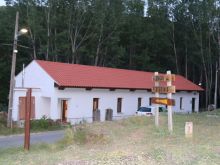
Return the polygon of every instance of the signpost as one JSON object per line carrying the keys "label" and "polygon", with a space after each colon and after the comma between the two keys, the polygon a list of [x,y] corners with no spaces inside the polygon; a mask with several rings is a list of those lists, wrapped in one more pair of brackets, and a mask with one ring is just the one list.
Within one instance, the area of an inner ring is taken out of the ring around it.
{"label": "signpost", "polygon": [[[168,113],[168,129],[171,133],[173,130],[172,112],[172,106],[175,105],[175,100],[172,99],[172,93],[175,93],[176,91],[175,86],[172,86],[172,81],[175,81],[175,75],[171,74],[171,71],[167,71],[167,74],[165,75],[159,75],[156,71],[153,77],[153,81],[155,82],[155,86],[153,87],[152,88],[152,92],[155,93],[155,97],[154,97],[151,99],[152,103],[156,105],[155,120],[155,125],[158,126],[159,126],[159,109],[158,111],[159,104],[166,105],[167,105]],[[163,93],[167,94],[167,98],[159,98],[159,93]],[[160,86],[160,82],[167,82],[166,86]]]}
{"label": "signpost", "polygon": [[24,148],[25,150],[29,150],[30,146],[30,119],[32,103],[31,104],[32,100],[31,97],[32,93],[32,89],[28,89],[26,96],[25,114],[25,131],[24,144]]}
{"label": "signpost", "polygon": [[[159,124],[159,104],[156,104],[155,120],[155,124],[158,128]],[[159,81],[155,81],[155,88],[158,88],[159,86]],[[155,91],[155,97],[158,98],[159,98],[159,92],[157,91]],[[157,71],[156,73],[155,71],[154,77],[155,77],[159,76]]]}

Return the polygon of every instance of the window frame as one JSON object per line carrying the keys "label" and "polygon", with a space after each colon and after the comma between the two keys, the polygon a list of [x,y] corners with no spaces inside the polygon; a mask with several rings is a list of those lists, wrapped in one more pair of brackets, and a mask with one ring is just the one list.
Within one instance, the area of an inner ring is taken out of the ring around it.
{"label": "window frame", "polygon": [[120,97],[121,98],[117,98],[117,113],[122,113],[122,98]]}
{"label": "window frame", "polygon": [[142,98],[140,97],[138,97],[138,101],[137,108],[138,109],[141,107],[142,103]]}

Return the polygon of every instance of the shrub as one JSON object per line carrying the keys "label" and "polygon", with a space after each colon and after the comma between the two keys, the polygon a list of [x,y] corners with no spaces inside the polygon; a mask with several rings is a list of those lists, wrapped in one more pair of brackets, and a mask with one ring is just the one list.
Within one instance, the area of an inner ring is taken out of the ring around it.
{"label": "shrub", "polygon": [[32,120],[31,123],[31,129],[48,129],[49,127],[49,121],[46,116],[43,116],[41,119],[37,120]]}

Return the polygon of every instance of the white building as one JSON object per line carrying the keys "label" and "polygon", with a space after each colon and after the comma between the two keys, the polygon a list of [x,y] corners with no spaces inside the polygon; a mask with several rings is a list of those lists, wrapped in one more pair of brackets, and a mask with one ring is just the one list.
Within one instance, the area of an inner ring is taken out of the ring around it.
{"label": "white building", "polygon": [[[105,120],[106,109],[113,109],[113,120],[135,114],[138,106],[150,106],[150,98],[155,96],[151,93],[151,89],[154,85],[152,79],[153,73],[149,72],[137,71],[90,66],[44,61],[34,60],[24,69],[24,74],[20,73],[16,76],[16,83],[14,93],[12,116],[14,121],[18,121],[24,118],[25,97],[27,88],[32,88],[32,95],[34,100],[32,118],[39,119],[43,116],[56,120],[68,121],[72,123],[76,123],[85,120],[89,122],[93,122],[93,112],[96,108],[100,110],[100,117],[101,121]],[[198,112],[199,108],[199,91],[204,90],[181,76],[176,75],[176,81],[173,83],[176,87],[177,92],[173,96],[176,104],[173,108],[173,112],[180,112],[185,113]],[[161,95],[161,97],[166,97],[165,95]]]}

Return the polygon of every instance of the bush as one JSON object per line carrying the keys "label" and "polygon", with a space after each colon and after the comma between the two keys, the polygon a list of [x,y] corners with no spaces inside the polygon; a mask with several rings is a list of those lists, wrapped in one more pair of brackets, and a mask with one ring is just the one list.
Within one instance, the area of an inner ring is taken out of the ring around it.
{"label": "bush", "polygon": [[31,129],[35,129],[33,130],[38,129],[48,129],[49,127],[49,121],[46,116],[43,116],[41,119],[37,120],[32,120],[31,123]]}

